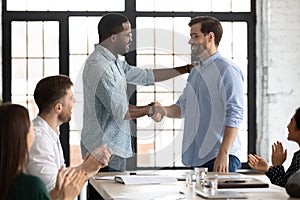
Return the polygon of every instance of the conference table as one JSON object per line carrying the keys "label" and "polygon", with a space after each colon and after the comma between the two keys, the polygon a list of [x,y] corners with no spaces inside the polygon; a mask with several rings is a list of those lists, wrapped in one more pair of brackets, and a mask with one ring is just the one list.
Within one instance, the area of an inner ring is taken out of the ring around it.
{"label": "conference table", "polygon": [[[179,180],[176,182],[165,184],[133,184],[129,185],[116,182],[113,178],[117,175],[124,175],[133,174],[133,172],[101,172],[89,179],[90,183],[103,198],[109,200],[134,200],[139,199],[148,200],[163,200],[186,199],[196,200],[204,198],[196,194],[197,187],[186,187],[184,179],[185,170],[157,170],[154,174],[161,176],[175,176]],[[269,183],[269,187],[259,188],[246,188],[222,189],[223,190],[237,192],[243,196],[242,199],[265,200],[293,200],[298,198],[290,198],[285,189],[281,187],[271,184],[266,176],[262,174],[246,174],[248,175],[241,174],[242,177],[253,178]],[[217,173],[221,176],[234,176],[239,173]],[[135,171],[134,174],[154,173],[148,171]],[[232,199],[230,198],[219,198],[222,199]]]}

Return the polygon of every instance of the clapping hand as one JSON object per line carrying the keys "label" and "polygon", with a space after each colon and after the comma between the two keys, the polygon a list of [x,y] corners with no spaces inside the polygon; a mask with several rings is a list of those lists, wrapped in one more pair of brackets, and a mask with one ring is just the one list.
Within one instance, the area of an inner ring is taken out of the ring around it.
{"label": "clapping hand", "polygon": [[91,155],[97,160],[99,161],[97,162],[100,162],[102,166],[100,167],[102,168],[108,165],[109,160],[112,154],[112,150],[110,148],[108,151],[107,146],[107,144],[102,144],[104,145],[100,145],[102,146],[98,148],[93,151]]}
{"label": "clapping hand", "polygon": [[72,173],[67,174],[64,181],[62,185],[61,194],[61,199],[66,200],[72,200],[76,198],[80,193],[84,184],[87,180],[87,174],[85,171],[81,170],[79,171],[72,171]]}
{"label": "clapping hand", "polygon": [[99,170],[99,169],[104,167],[108,165],[108,162],[112,154],[112,150],[110,148],[108,151],[106,143],[102,145],[94,150],[91,154],[87,154],[81,166],[81,169],[85,170],[87,172],[88,176],[89,177],[90,177],[96,174]]}
{"label": "clapping hand", "polygon": [[55,200],[71,200],[75,199],[75,197],[79,195],[84,184],[87,180],[87,174],[85,171],[81,170],[77,171],[75,168],[71,167],[64,169],[64,167],[61,167],[58,172],[56,180],[56,184],[55,187],[50,193],[51,198]]}
{"label": "clapping hand", "polygon": [[254,170],[261,172],[267,172],[269,170],[269,166],[266,160],[259,156],[254,154],[253,156],[253,154],[249,154],[248,157],[248,165]]}
{"label": "clapping hand", "polygon": [[274,166],[278,166],[283,164],[286,159],[287,155],[287,150],[283,148],[283,146],[281,142],[278,141],[272,145],[272,165]]}

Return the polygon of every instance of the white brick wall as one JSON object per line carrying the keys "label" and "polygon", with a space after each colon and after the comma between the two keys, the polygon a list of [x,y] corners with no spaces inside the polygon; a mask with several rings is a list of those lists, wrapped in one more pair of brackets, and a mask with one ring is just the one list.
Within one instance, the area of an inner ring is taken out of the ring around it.
{"label": "white brick wall", "polygon": [[257,86],[258,90],[257,97],[257,132],[258,136],[257,145],[258,154],[270,160],[272,143],[278,140],[282,141],[284,145],[288,150],[288,158],[284,165],[289,166],[294,152],[300,148],[295,142],[287,141],[287,134],[288,132],[286,127],[296,108],[300,107],[300,45],[300,13],[299,15],[300,4],[300,0],[257,0]]}

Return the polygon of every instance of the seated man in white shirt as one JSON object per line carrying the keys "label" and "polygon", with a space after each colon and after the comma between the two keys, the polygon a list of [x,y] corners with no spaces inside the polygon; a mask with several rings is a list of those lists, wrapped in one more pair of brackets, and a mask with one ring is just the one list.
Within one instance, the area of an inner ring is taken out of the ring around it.
{"label": "seated man in white shirt", "polygon": [[[69,77],[61,75],[55,76],[47,77],[39,81],[34,92],[34,98],[39,110],[39,114],[33,121],[35,135],[35,139],[29,154],[29,158],[28,173],[40,177],[46,185],[47,190],[55,196],[55,185],[57,173],[61,166],[65,166],[62,148],[59,139],[59,131],[58,129],[61,124],[71,121],[71,112],[74,102],[72,88],[73,84]],[[94,150],[91,155],[87,155],[82,164],[76,167],[76,169],[81,169],[87,172],[88,178],[96,174],[99,170],[101,168],[106,166],[108,162],[112,152],[106,149],[106,143],[100,147]]]}

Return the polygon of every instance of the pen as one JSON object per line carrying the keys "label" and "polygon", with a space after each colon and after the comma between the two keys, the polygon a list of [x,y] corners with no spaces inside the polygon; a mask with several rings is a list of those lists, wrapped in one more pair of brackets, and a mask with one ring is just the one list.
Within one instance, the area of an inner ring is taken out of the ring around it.
{"label": "pen", "polygon": [[224,181],[224,183],[244,183],[247,181],[243,180],[228,180]]}
{"label": "pen", "polygon": [[154,174],[152,173],[153,174],[149,173],[145,174],[147,173],[141,174],[143,173],[130,172],[129,175],[133,175],[142,176],[156,176],[159,174]]}

